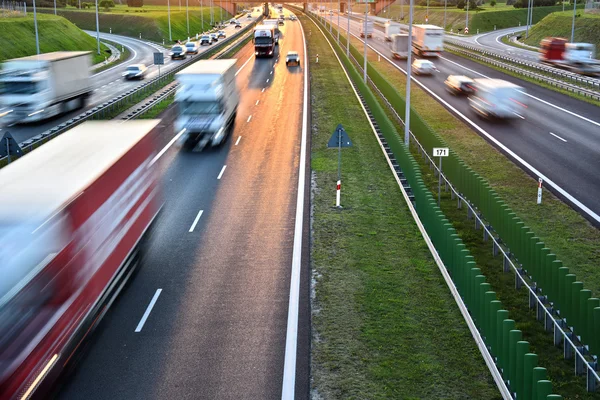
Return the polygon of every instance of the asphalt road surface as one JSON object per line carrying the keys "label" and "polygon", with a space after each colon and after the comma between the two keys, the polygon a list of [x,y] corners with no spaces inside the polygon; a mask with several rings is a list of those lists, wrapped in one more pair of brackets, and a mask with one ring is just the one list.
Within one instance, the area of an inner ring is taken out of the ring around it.
{"label": "asphalt road surface", "polygon": [[[161,73],[167,72],[178,64],[181,60],[171,61],[168,55],[169,50],[150,42],[118,35],[104,33],[100,33],[101,39],[109,40],[129,48],[131,56],[127,61],[105,70],[92,75],[91,79],[93,91],[86,108],[82,110],[77,110],[39,123],[23,125],[16,125],[9,127],[2,127],[0,118],[0,129],[7,130],[11,133],[17,142],[22,142],[65,122],[84,111],[90,109],[134,88],[143,82],[137,81],[125,81],[121,75],[129,64],[143,63],[150,67],[146,79],[151,79],[158,76],[158,66],[154,65],[153,53],[160,51],[164,54],[165,65],[161,66]],[[239,20],[244,26],[258,18],[261,13],[254,13],[252,19],[244,17]],[[228,36],[236,31],[233,25],[228,25],[225,30]],[[200,46],[201,53],[210,49],[210,46]],[[95,32],[88,32],[87,32],[95,37]]]}
{"label": "asphalt road surface", "polygon": [[[239,73],[237,80],[241,101],[232,135],[224,147],[196,153],[180,151],[174,145],[160,160],[164,173],[165,205],[152,235],[151,249],[141,267],[109,311],[92,338],[83,358],[68,378],[58,399],[273,399],[281,397],[295,222],[301,139],[304,66],[286,68],[285,52],[296,49],[303,58],[303,40],[299,22],[286,22],[279,48],[280,58],[255,59],[251,43],[238,54]],[[297,398],[308,398],[308,323],[305,308],[301,306],[300,337],[298,356]],[[174,136],[172,125],[176,112],[170,108],[162,118],[164,144]],[[136,332],[152,299],[157,297],[140,331]],[[308,278],[305,273],[302,292],[306,295]]]}
{"label": "asphalt road surface", "polygon": [[[600,214],[600,177],[596,172],[600,167],[600,116],[599,108],[593,105],[516,78],[474,62],[445,52],[439,59],[433,60],[437,70],[432,76],[415,77],[415,79],[429,89],[441,100],[453,108],[453,112],[462,114],[462,119],[479,134],[488,139],[486,134],[495,139],[555,183],[596,214]],[[494,122],[479,118],[470,108],[466,98],[453,96],[445,90],[444,80],[451,74],[467,75],[473,78],[489,77],[511,81],[525,88],[528,95],[527,100],[528,107],[523,118],[507,122]],[[367,42],[387,57],[391,57],[389,45],[384,39],[384,33],[376,27],[374,37]],[[351,19],[350,32],[358,36],[361,22]],[[406,61],[394,60],[394,64],[406,71]],[[346,32],[347,20],[340,15],[340,24],[343,32]],[[334,26],[337,22],[337,15],[332,18]]]}

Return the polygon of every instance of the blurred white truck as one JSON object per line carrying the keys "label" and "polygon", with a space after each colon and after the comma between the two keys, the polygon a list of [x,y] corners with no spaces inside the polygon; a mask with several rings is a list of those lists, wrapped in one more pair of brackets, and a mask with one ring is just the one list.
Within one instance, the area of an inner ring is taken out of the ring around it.
{"label": "blurred white truck", "polygon": [[362,20],[361,23],[360,33],[360,37],[364,38],[366,33],[366,38],[371,38],[374,29],[373,24],[373,22],[368,20]]}
{"label": "blurred white truck", "polygon": [[437,57],[443,50],[444,29],[440,27],[432,25],[413,25],[412,42],[413,51],[421,57],[426,57],[428,56]]}
{"label": "blurred white truck", "polygon": [[390,45],[392,56],[397,59],[407,59],[409,51],[408,44],[408,34],[393,34],[391,38],[391,43]]}
{"label": "blurred white truck", "polygon": [[401,33],[401,25],[392,21],[387,21],[385,24],[385,40],[388,41],[392,41],[392,35]]}
{"label": "blurred white truck", "polygon": [[4,116],[0,121],[10,124],[18,124],[39,121],[70,111],[84,107],[92,91],[90,81],[91,51],[77,51],[71,52],[61,51],[7,60],[3,65],[0,77],[0,85],[2,89],[0,97],[0,104],[11,111]]}
{"label": "blurred white truck", "polygon": [[524,114],[527,108],[526,102],[525,89],[510,82],[498,79],[474,79],[472,84],[473,90],[469,97],[469,103],[472,109],[485,118],[507,119],[520,118],[524,119]]}
{"label": "blurred white truck", "polygon": [[220,59],[218,60],[200,60],[179,72],[174,76],[180,85],[175,94],[175,99],[179,114],[174,123],[176,132],[185,131],[179,139],[184,149],[201,151],[209,142],[212,146],[217,146],[224,142],[233,128],[239,102],[239,94],[236,84],[236,59]]}

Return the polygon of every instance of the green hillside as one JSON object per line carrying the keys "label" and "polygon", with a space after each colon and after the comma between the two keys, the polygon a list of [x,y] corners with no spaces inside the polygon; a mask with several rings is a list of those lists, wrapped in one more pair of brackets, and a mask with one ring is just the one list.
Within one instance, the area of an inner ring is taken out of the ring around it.
{"label": "green hillside", "polygon": [[[524,42],[533,46],[538,46],[542,39],[549,36],[558,36],[570,39],[571,35],[572,19],[572,12],[562,12],[550,14],[532,28],[529,33],[529,38]],[[600,15],[579,12],[578,16],[575,21],[575,41],[579,42],[594,43],[599,50],[600,46]]]}
{"label": "green hillside", "polygon": [[[104,51],[109,50],[101,44],[101,55],[97,55],[97,45],[95,39],[82,31],[64,18],[52,15],[38,14],[38,32],[40,48],[40,52],[87,50],[93,51],[93,64],[103,61],[105,56],[110,56]],[[32,12],[26,17],[20,17],[0,18],[0,61],[8,59],[32,55],[36,54],[35,33]]]}
{"label": "green hillside", "polygon": [[[166,44],[169,39],[167,7],[154,6],[139,8],[132,8],[118,5],[108,12],[99,12],[99,19],[100,31],[108,33],[111,28],[113,33],[138,38],[141,32],[142,39],[146,39],[156,42],[160,42],[164,39]],[[73,8],[58,10],[58,14],[66,18],[82,29],[89,30],[96,30],[95,13],[91,10],[80,10]],[[172,5],[171,10],[171,23],[172,37],[174,41],[183,39],[187,37],[187,27],[185,7],[180,12],[178,5]],[[190,34],[194,35],[210,28],[210,10],[207,6],[202,9],[204,16],[204,29],[201,28],[201,20],[200,7],[189,7],[189,14]],[[220,8],[214,7],[214,14],[216,19],[220,19]],[[222,14],[224,20],[232,18],[224,9]],[[55,12],[50,9],[41,9],[42,12]]]}

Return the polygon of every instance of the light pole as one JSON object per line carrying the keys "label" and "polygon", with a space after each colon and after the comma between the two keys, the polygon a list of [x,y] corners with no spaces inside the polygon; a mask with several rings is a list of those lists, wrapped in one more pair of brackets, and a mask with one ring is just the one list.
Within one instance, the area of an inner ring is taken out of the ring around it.
{"label": "light pole", "polygon": [[363,75],[364,83],[367,84],[367,29],[368,7],[368,3],[365,2],[365,7],[364,26],[363,30],[364,34],[364,62]]}
{"label": "light pole", "polygon": [[170,12],[170,0],[167,1],[168,9],[168,20],[169,36],[169,40],[172,44],[172,34],[171,29]]}
{"label": "light pole", "polygon": [[466,18],[466,28],[468,28],[469,16],[469,6],[470,0],[467,0]]}
{"label": "light pole", "polygon": [[340,20],[341,0],[338,0],[338,10],[337,27],[337,40],[339,46],[340,30]]}
{"label": "light pole", "polygon": [[201,22],[201,29],[202,33],[204,33],[204,29],[203,14],[203,0],[200,0],[200,6]]}
{"label": "light pole", "polygon": [[409,5],[409,26],[407,67],[407,72],[405,108],[405,130],[404,143],[407,151],[408,150],[410,141],[410,95],[411,73],[412,40],[413,12],[413,0],[410,0]]}
{"label": "light pole", "polygon": [[574,0],[574,5],[572,22],[571,39],[571,43],[574,43],[574,32],[575,26],[576,8],[576,0]]}
{"label": "light pole", "polygon": [[447,6],[447,0],[445,0],[444,13],[444,24],[443,26],[445,31],[446,28],[446,22]]}
{"label": "light pole", "polygon": [[533,10],[532,4],[532,0],[528,0],[528,9],[526,25],[526,38],[528,38],[529,27],[532,14]]}
{"label": "light pole", "polygon": [[34,24],[36,43],[36,50],[38,55],[40,54],[39,41],[38,31],[37,20],[36,7],[35,0],[33,0],[33,4],[34,20]]}
{"label": "light pole", "polygon": [[351,5],[349,0],[347,3],[348,10],[347,21],[347,44],[346,55],[349,57],[350,36],[350,16],[352,12],[351,9]]}
{"label": "light pole", "polygon": [[222,16],[223,7],[222,9],[222,0],[220,0],[220,25],[223,21]]}
{"label": "light pole", "polygon": [[99,23],[98,4],[98,0],[95,0],[96,16],[96,20],[97,46],[97,54],[100,55],[100,49],[99,30]]}
{"label": "light pole", "polygon": [[188,37],[190,36],[189,19],[189,11],[188,6],[189,8],[188,0],[186,0],[186,13],[187,29]]}
{"label": "light pole", "polygon": [[54,0],[54,9],[55,15],[57,15],[57,11],[56,0]]}

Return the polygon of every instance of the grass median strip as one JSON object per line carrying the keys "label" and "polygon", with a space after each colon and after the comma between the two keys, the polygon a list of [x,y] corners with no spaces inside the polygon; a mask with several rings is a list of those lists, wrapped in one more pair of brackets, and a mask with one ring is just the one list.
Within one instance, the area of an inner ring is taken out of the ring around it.
{"label": "grass median strip", "polygon": [[[314,393],[325,398],[361,399],[366,398],[501,398],[466,325],[413,220],[363,112],[329,46],[312,23],[302,16],[305,31],[316,33],[307,37],[310,53],[320,55],[318,65],[311,56],[312,155],[312,264],[314,280],[312,368]],[[353,147],[342,151],[342,210],[334,209],[337,174],[337,151],[325,147],[338,122],[343,124],[353,142]]]}
{"label": "grass median strip", "polygon": [[[536,234],[569,269],[597,297],[600,293],[600,274],[598,274],[598,243],[600,243],[600,232],[578,213],[551,193],[544,189],[542,205],[535,204],[536,181],[477,134],[416,85],[411,85],[411,105],[415,110],[475,172],[482,176],[506,203]],[[373,66],[392,84],[399,93],[405,94],[406,77],[388,62],[377,62],[377,54],[369,49],[368,57]],[[350,41],[362,51],[362,46],[356,38]]]}

